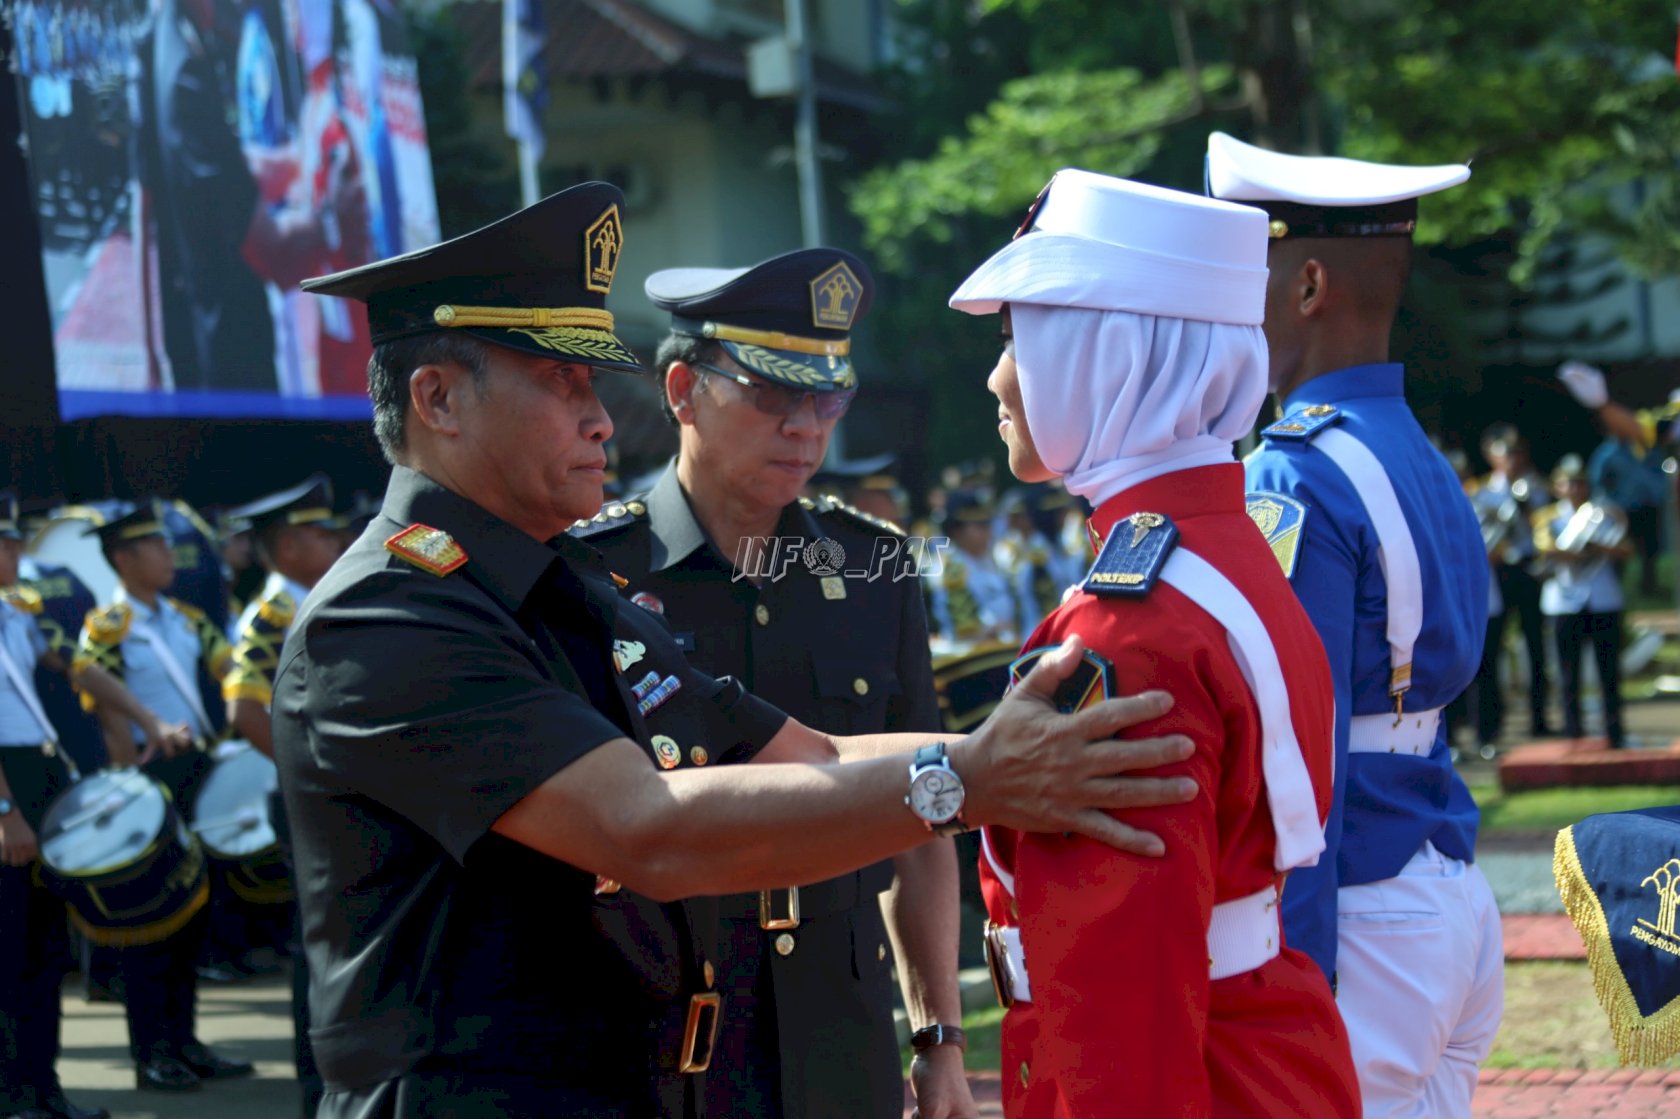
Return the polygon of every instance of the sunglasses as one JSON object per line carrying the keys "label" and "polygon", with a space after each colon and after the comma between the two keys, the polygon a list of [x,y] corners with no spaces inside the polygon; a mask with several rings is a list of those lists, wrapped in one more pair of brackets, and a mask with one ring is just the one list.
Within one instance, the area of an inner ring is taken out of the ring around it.
{"label": "sunglasses", "polygon": [[695,366],[753,391],[752,400],[757,410],[768,415],[785,418],[792,415],[800,409],[807,397],[813,401],[816,418],[820,420],[836,419],[844,415],[856,395],[856,389],[819,393],[767,382],[756,381],[708,363],[696,362]]}

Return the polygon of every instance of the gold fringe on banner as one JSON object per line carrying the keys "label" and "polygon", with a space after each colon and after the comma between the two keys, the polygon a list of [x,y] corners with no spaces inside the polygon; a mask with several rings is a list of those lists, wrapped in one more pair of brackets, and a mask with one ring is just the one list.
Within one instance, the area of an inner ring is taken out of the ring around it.
{"label": "gold fringe on banner", "polygon": [[1623,1065],[1653,1066],[1662,1063],[1680,1051],[1680,995],[1649,1016],[1642,1015],[1614,954],[1610,929],[1602,905],[1583,871],[1574,842],[1573,826],[1559,831],[1554,854],[1554,875],[1563,904],[1586,947],[1596,996],[1608,1017],[1612,1036]]}

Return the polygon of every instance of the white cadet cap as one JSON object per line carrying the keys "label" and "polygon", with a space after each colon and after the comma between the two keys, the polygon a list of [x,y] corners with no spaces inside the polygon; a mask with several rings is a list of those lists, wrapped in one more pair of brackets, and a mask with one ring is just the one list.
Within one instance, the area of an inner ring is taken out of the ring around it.
{"label": "white cadet cap", "polygon": [[1219,131],[1209,135],[1206,163],[1206,190],[1212,197],[1258,204],[1271,215],[1271,237],[1306,236],[1329,237],[1411,235],[1416,223],[1417,198],[1463,183],[1471,176],[1467,165],[1401,166],[1334,157],[1315,157],[1284,154],[1247,144]]}
{"label": "white cadet cap", "polygon": [[1259,325],[1263,318],[1266,284],[1267,216],[1261,210],[1076,169],[1062,169],[1042,191],[1012,241],[975,270],[950,298],[949,306],[975,315],[996,313],[1005,302],[1116,311],[1239,325]]}

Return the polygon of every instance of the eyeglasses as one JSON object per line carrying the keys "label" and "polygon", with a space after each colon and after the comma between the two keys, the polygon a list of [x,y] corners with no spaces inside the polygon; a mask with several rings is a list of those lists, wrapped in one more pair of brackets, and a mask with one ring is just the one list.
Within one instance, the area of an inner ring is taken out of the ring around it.
{"label": "eyeglasses", "polygon": [[757,410],[765,414],[784,418],[792,415],[802,407],[806,398],[811,398],[817,420],[837,419],[846,413],[856,394],[855,389],[818,393],[768,382],[758,381],[707,363],[695,362],[697,367],[754,391],[751,398]]}

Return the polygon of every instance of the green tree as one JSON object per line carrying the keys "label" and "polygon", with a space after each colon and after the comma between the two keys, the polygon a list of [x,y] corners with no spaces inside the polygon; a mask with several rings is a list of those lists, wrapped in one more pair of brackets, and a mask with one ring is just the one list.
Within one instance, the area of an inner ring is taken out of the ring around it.
{"label": "green tree", "polygon": [[[901,64],[887,79],[901,106],[888,161],[854,181],[850,196],[870,249],[899,296],[880,335],[931,380],[936,396],[973,391],[996,343],[954,322],[942,301],[962,276],[1008,237],[1016,220],[1056,168],[1072,165],[1198,191],[1206,133],[1217,128],[1279,150],[1414,163],[1471,161],[1471,182],[1429,200],[1417,236],[1422,245],[1498,242],[1501,274],[1472,278],[1480,287],[1532,287],[1571,236],[1600,233],[1630,268],[1648,275],[1680,271],[1680,85],[1667,52],[1676,35],[1672,6],[1652,0],[1172,0],[1156,5],[1120,5],[1093,0],[900,0]],[[1464,386],[1480,354],[1444,352],[1468,337],[1449,255],[1428,261],[1400,336],[1420,343],[1424,386]],[[934,454],[970,453],[983,425],[965,408],[936,412]]]}

